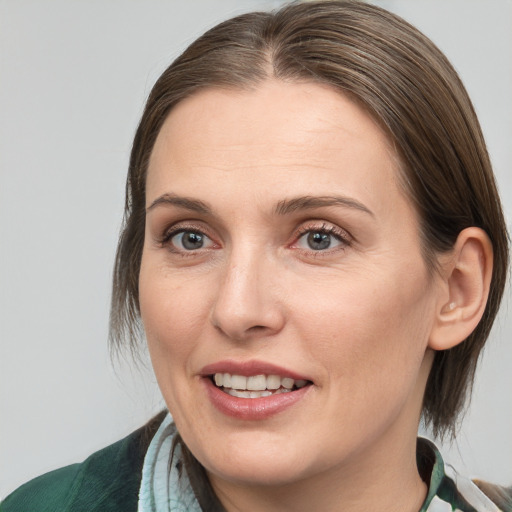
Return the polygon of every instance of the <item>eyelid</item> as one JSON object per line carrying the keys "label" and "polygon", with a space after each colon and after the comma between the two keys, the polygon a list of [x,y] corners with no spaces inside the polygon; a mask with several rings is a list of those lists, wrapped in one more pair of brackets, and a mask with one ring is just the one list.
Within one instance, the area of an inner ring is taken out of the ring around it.
{"label": "eyelid", "polygon": [[[335,251],[342,250],[351,245],[354,239],[347,230],[329,222],[323,221],[311,221],[302,224],[295,233],[291,247],[301,251],[313,254],[316,256],[326,255]],[[339,241],[341,245],[333,248],[329,248],[325,250],[304,249],[296,246],[299,240],[305,235],[312,232],[322,232],[331,235]]]}
{"label": "eyelid", "polygon": [[[324,220],[314,220],[302,221],[299,226],[295,229],[291,243],[287,244],[289,248],[294,249],[317,256],[327,255],[340,250],[343,250],[350,246],[355,240],[350,232],[334,223]],[[222,244],[217,241],[219,237],[201,220],[182,220],[169,224],[162,230],[160,236],[155,237],[155,241],[162,247],[167,247],[175,253],[187,253],[190,255],[203,251],[220,248]],[[174,246],[170,248],[170,240],[177,234],[189,231],[199,233],[207,238],[212,242],[213,246],[201,248],[194,250],[182,250]],[[324,250],[318,250],[302,248],[297,246],[299,239],[309,232],[321,232],[329,234],[339,241],[341,246],[332,247]]]}
{"label": "eyelid", "polygon": [[[180,229],[171,234],[167,238],[170,243],[175,247],[175,243],[171,241],[177,237],[182,236],[182,244],[183,242],[183,235],[187,233],[193,233],[199,235],[203,241],[209,241],[211,245],[215,244],[211,238],[207,235],[203,233],[196,230],[184,229]],[[207,246],[203,245],[196,250],[208,249],[212,247],[211,246]],[[194,249],[185,249],[185,252],[194,252]],[[208,242],[205,243],[208,245]],[[182,250],[181,248],[178,250]]]}
{"label": "eyelid", "polygon": [[[163,247],[171,245],[170,242],[173,237],[184,232],[193,232],[198,233],[207,238],[211,241],[213,245],[218,247],[220,244],[215,240],[215,236],[211,234],[211,230],[206,227],[202,222],[188,221],[179,221],[168,226],[163,230],[161,235],[156,240],[159,245]],[[187,251],[183,251],[175,247],[174,248],[174,252],[186,252],[194,254],[196,251],[192,250]],[[216,247],[207,247],[203,248],[197,249],[197,253],[202,250],[208,250]]]}

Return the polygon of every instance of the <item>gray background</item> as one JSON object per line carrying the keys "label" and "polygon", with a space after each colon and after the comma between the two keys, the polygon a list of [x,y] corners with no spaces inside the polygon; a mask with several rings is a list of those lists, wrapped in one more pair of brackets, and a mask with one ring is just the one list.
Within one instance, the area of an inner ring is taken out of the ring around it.
{"label": "gray background", "polygon": [[[93,2],[86,0],[0,0],[0,498],[24,481],[43,472],[76,461],[133,430],[163,406],[150,371],[141,364],[136,368],[128,357],[112,366],[106,341],[112,263],[122,211],[125,172],[132,137],[146,96],[156,78],[185,45],[214,23],[241,11],[279,6],[280,1],[228,0],[176,2],[169,0],[114,0]],[[508,0],[385,0],[375,2],[397,12],[426,32],[447,54],[463,77],[479,113],[509,218],[512,207],[512,2]],[[509,292],[479,370],[473,402],[456,443],[443,446],[448,459],[464,472],[505,484],[512,484],[512,352]]]}

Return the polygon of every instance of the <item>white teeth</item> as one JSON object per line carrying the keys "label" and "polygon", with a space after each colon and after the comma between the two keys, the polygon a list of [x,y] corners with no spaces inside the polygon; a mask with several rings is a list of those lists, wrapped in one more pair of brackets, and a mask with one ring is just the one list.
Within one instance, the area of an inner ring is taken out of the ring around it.
{"label": "white teeth", "polygon": [[258,391],[262,391],[266,389],[266,379],[265,375],[258,375],[254,376],[251,376],[247,378],[247,389],[249,390]]}
{"label": "white teeth", "polygon": [[242,398],[257,398],[270,396],[276,394],[285,393],[290,392],[290,390],[282,388],[276,391],[272,392],[267,390],[259,391],[254,391],[242,390],[244,391],[229,388],[224,391],[231,396]]}
{"label": "white teeth", "polygon": [[246,391],[248,390],[242,391],[234,389],[227,389],[226,392],[232,396],[243,398],[250,398],[250,393],[252,392]]}
{"label": "white teeth", "polygon": [[270,375],[266,376],[262,374],[248,377],[239,375],[234,375],[227,373],[216,373],[214,376],[214,381],[217,387],[221,388],[230,395],[245,398],[257,398],[279,393],[291,391],[294,387],[298,389],[307,385],[308,381],[304,380],[297,380],[287,377],[282,378],[277,375]]}
{"label": "white teeth", "polygon": [[246,390],[247,388],[247,377],[238,375],[231,375],[231,388],[241,390]]}
{"label": "white teeth", "polygon": [[249,393],[246,391],[240,391],[233,389],[229,388],[225,390],[229,395],[237,397],[246,398],[250,398]]}
{"label": "white teeth", "polygon": [[294,380],[290,378],[283,378],[281,381],[282,388],[283,387],[287,389],[292,389],[294,384]]}
{"label": "white teeth", "polygon": [[281,378],[277,375],[269,375],[266,380],[267,380],[267,389],[275,390],[282,386],[281,385]]}
{"label": "white teeth", "polygon": [[272,394],[273,393],[267,390],[262,390],[260,391],[251,391],[250,394],[250,398],[257,398],[271,396]]}

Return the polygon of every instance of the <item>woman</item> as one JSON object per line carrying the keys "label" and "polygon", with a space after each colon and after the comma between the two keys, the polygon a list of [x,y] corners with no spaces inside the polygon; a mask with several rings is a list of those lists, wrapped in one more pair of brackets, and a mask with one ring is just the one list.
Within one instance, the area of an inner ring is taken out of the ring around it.
{"label": "woman", "polygon": [[136,433],[83,462],[31,481],[5,500],[2,510],[411,510],[511,510],[510,497],[504,489],[476,484],[445,472],[441,457],[432,443],[415,439],[421,414],[437,434],[453,433],[473,378],[476,362],[494,320],[504,288],[508,256],[506,227],[483,139],[468,96],[451,66],[430,41],[400,19],[379,8],[351,1],[292,4],[274,14],[252,13],[221,23],[191,45],[162,75],[151,92],[134,141],[127,184],[125,225],[119,243],[114,279],[111,333],[116,346],[144,331],[158,382],[169,410]]}

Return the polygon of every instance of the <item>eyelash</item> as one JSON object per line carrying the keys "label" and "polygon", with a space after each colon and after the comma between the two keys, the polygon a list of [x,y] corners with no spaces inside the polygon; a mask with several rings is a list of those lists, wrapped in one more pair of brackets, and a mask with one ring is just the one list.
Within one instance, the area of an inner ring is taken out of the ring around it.
{"label": "eyelash", "polygon": [[190,250],[188,251],[179,249],[173,246],[171,242],[172,238],[181,233],[194,233],[199,234],[213,241],[213,238],[207,234],[203,228],[198,228],[197,226],[189,225],[178,225],[166,230],[158,241],[158,243],[161,247],[165,247],[172,253],[182,257],[194,256],[203,248],[196,250]]}
{"label": "eyelash", "polygon": [[[293,236],[293,242],[288,246],[296,250],[300,250],[310,256],[319,257],[330,254],[337,251],[344,250],[351,245],[351,237],[348,232],[334,225],[328,224],[324,222],[320,225],[316,224],[302,225]],[[175,247],[170,242],[172,238],[181,233],[188,233],[186,232],[196,233],[208,238],[216,245],[212,237],[208,235],[203,228],[191,225],[178,225],[166,230],[158,241],[159,245],[167,248],[174,254],[184,257],[195,256],[200,250],[206,250],[202,248],[195,250],[182,250]],[[301,238],[310,233],[318,233],[328,235],[333,237],[340,243],[340,247],[330,248],[323,250],[318,250],[293,247]]]}
{"label": "eyelash", "polygon": [[321,257],[337,251],[344,250],[351,245],[352,239],[348,232],[334,225],[323,223],[319,226],[318,224],[314,225],[307,225],[301,226],[295,236],[295,240],[292,245],[297,244],[299,240],[307,234],[312,233],[318,233],[332,236],[334,238],[340,243],[340,247],[323,250],[303,249],[302,250],[315,257]]}

